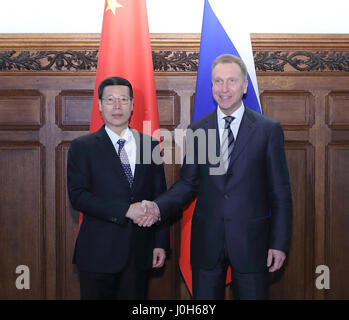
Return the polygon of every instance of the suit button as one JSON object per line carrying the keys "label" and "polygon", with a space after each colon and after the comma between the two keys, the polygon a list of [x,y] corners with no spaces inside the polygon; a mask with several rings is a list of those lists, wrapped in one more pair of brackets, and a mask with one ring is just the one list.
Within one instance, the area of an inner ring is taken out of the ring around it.
{"label": "suit button", "polygon": [[229,195],[228,194],[224,194],[224,199],[228,200],[229,199]]}

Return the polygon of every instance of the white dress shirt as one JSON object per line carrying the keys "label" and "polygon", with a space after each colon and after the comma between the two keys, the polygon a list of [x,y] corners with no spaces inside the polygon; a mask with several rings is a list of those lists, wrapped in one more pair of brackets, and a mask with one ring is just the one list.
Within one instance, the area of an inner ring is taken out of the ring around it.
{"label": "white dress shirt", "polygon": [[[244,105],[242,103],[241,105],[237,110],[233,112],[230,116],[233,116],[235,119],[231,122],[230,126],[232,131],[234,135],[234,139],[236,140],[241,122],[245,109]],[[217,116],[218,126],[220,137],[220,143],[222,144],[223,140],[222,142],[223,130],[224,130],[226,121],[225,121],[224,117],[228,116],[227,115],[223,113],[219,107],[217,109]]]}
{"label": "white dress shirt", "polygon": [[124,147],[125,151],[126,151],[131,169],[133,176],[134,176],[136,162],[137,150],[137,146],[136,141],[132,132],[129,127],[124,131],[121,137],[113,131],[106,126],[105,127],[106,133],[107,133],[113,144],[117,154],[119,146],[117,143],[120,138],[125,139],[126,141]]}

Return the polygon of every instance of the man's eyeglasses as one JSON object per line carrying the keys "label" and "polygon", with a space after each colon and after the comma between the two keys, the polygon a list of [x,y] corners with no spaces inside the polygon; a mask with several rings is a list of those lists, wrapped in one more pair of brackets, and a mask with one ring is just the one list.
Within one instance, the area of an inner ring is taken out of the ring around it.
{"label": "man's eyeglasses", "polygon": [[102,101],[104,105],[114,105],[117,101],[122,105],[128,105],[130,103],[131,99],[130,97],[126,96],[109,96],[105,98],[102,98]]}

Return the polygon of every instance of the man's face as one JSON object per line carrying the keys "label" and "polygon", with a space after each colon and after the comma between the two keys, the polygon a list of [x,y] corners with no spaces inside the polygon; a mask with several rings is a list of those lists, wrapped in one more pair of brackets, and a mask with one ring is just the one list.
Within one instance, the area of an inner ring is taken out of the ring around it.
{"label": "man's face", "polygon": [[229,115],[233,112],[239,108],[242,102],[242,97],[247,91],[248,81],[243,79],[239,65],[235,63],[221,63],[216,65],[212,72],[212,90],[213,96],[216,101],[224,114]]}
{"label": "man's face", "polygon": [[112,85],[104,88],[103,93],[102,100],[99,100],[99,109],[102,113],[102,116],[106,125],[115,132],[120,135],[127,127],[130,119],[133,108],[133,102],[130,98],[129,92],[129,88],[127,86],[119,85]]}

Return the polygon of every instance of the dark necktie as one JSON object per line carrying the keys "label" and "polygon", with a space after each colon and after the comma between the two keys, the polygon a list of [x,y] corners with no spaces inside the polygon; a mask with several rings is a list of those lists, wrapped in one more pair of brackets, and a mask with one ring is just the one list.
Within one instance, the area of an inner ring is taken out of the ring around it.
{"label": "dark necktie", "polygon": [[128,157],[125,149],[124,148],[126,141],[125,139],[120,139],[116,142],[119,146],[118,150],[117,152],[121,161],[122,166],[126,175],[126,176],[131,188],[133,181],[133,176],[132,171],[130,166]]}
{"label": "dark necktie", "polygon": [[[235,118],[231,116],[226,116],[225,118],[224,116],[225,124],[225,129],[227,133],[225,135],[224,141],[225,141],[225,145],[223,148],[222,152],[223,156],[227,151],[226,163],[225,161],[225,167],[228,168],[230,161],[232,150],[233,150],[234,142],[235,141],[233,133],[230,126],[232,122]],[[225,140],[227,139],[227,143]]]}

